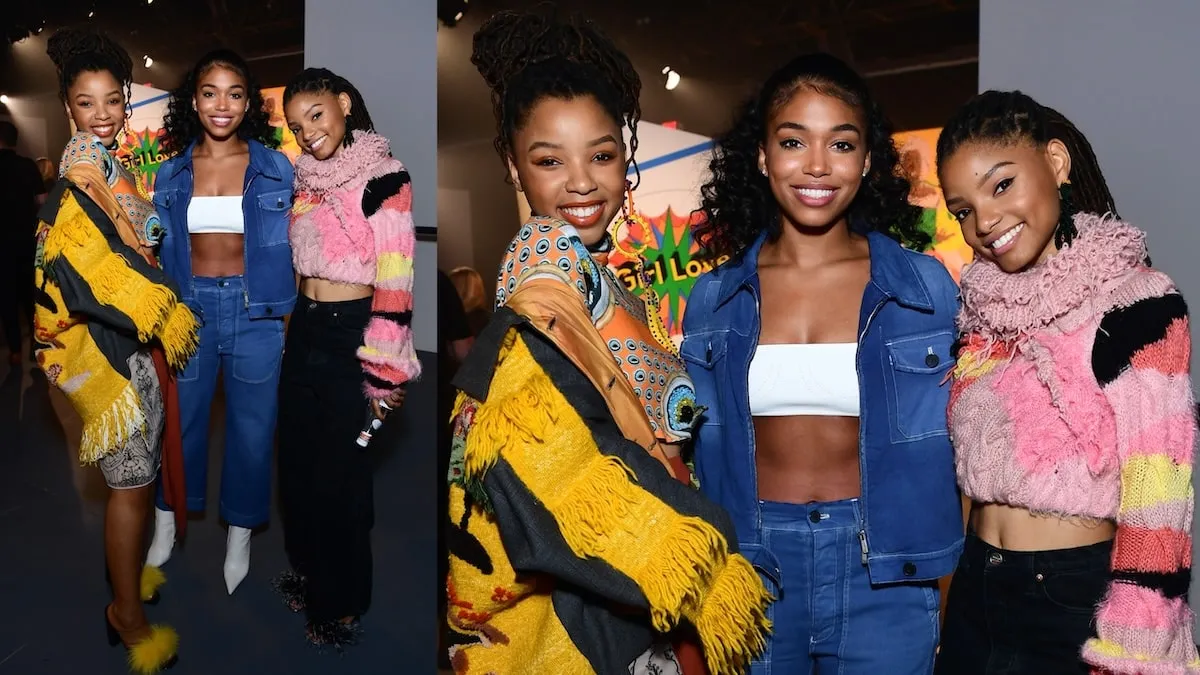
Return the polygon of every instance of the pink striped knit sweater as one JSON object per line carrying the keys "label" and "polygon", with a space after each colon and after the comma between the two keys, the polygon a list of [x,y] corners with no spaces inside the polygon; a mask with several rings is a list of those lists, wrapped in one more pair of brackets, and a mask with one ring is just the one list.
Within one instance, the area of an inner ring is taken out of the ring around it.
{"label": "pink striped knit sweater", "polygon": [[968,266],[962,274],[963,309],[958,320],[964,338],[948,412],[959,480],[964,493],[977,502],[1009,504],[1042,513],[1116,520],[1110,589],[1097,609],[1097,636],[1082,646],[1082,657],[1099,673],[1160,675],[1200,673],[1187,597],[1190,578],[1193,495],[1191,473],[1196,422],[1191,383],[1189,319],[1185,303],[1170,278],[1146,266],[1145,234],[1125,223],[1082,214],[1075,219],[1080,234],[1076,241],[1043,263],[1019,274],[1007,274],[983,259]]}
{"label": "pink striped knit sweater", "polygon": [[303,277],[374,286],[372,314],[358,352],[365,374],[364,392],[371,398],[382,399],[420,374],[420,365],[414,349],[411,329],[415,230],[412,217],[410,176],[402,164],[391,156],[387,139],[375,133],[354,131],[353,143],[328,160],[320,161],[305,153],[295,163],[295,197],[290,232],[295,270]]}

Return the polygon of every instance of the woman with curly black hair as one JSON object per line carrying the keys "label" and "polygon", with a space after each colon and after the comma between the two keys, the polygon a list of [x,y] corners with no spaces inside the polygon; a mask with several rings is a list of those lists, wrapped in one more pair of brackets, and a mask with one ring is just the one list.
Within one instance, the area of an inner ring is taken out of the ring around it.
{"label": "woman with curly black hair", "polygon": [[540,12],[502,12],[488,19],[475,36],[472,60],[492,90],[498,134],[495,146],[516,189],[523,193],[533,215],[517,232],[500,267],[495,313],[457,374],[449,494],[449,621],[452,632],[451,660],[457,673],[740,673],[764,643],[767,594],[747,559],[738,553],[727,515],[693,489],[684,456],[697,410],[690,380],[661,322],[655,295],[635,296],[616,279],[606,260],[614,244],[607,228],[624,208],[636,145],[641,83],[628,57],[585,19],[562,20]]}
{"label": "woman with curly black hair", "polygon": [[179,637],[170,626],[149,624],[142,602],[154,602],[164,578],[158,568],[142,565],[144,538],[156,478],[161,474],[171,503],[181,507],[181,461],[174,374],[196,349],[197,331],[195,316],[179,299],[177,289],[159,267],[155,252],[162,235],[160,221],[139,185],[113,154],[128,117],[132,64],[128,53],[109,37],[89,31],[63,29],[48,40],[47,52],[59,72],[61,98],[77,132],[69,141],[60,162],[59,179],[42,210],[36,238],[34,337],[37,361],[49,381],[61,389],[81,419],[80,459],[83,464],[98,464],[109,490],[104,523],[104,555],[114,601],[104,609],[110,645],[125,644],[131,669],[139,673],[153,673],[174,661]]}
{"label": "woman with curly black hair", "polygon": [[[269,125],[262,94],[246,62],[236,53],[221,48],[202,57],[172,93],[165,122],[167,150],[178,153],[159,167],[153,198],[167,233],[162,248],[163,269],[179,284],[182,300],[203,318],[199,349],[178,377],[189,512],[205,509],[210,414],[219,372],[222,376],[226,400],[226,427],[219,516],[229,525],[224,571],[226,589],[231,595],[249,571],[251,530],[268,522],[279,374],[284,340],[284,317],[291,312],[297,295],[288,236],[288,216],[292,201],[293,168],[284,154],[270,148],[277,146],[274,128]],[[147,563],[160,566],[169,559],[175,540],[175,518],[159,492],[154,539],[147,556]]]}
{"label": "woman with curly black hair", "polygon": [[696,235],[709,256],[732,259],[696,281],[685,312],[682,352],[704,411],[695,436],[695,465],[702,491],[732,514],[739,541],[778,598],[770,610],[774,638],[750,672],[930,673],[938,637],[938,579],[953,570],[964,534],[945,416],[948,388],[942,384],[952,365],[957,290],[948,272],[934,258],[903,249],[901,243],[925,245],[887,121],[860,76],[834,56],[816,54],[798,57],[773,74],[715,148],[700,207],[706,219]]}

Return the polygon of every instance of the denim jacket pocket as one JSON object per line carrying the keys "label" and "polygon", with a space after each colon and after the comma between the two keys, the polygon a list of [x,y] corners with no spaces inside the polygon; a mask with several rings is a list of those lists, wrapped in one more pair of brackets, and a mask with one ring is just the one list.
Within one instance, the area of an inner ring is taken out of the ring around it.
{"label": "denim jacket pocket", "polygon": [[721,424],[718,407],[713,399],[719,390],[725,383],[725,369],[724,364],[727,347],[726,334],[722,331],[686,335],[680,347],[680,353],[696,391],[697,403],[707,409],[701,414],[702,422],[709,425]]}
{"label": "denim jacket pocket", "polygon": [[273,246],[288,243],[288,219],[289,211],[292,205],[292,190],[274,190],[257,195],[255,204],[260,218],[259,237],[259,243],[263,246]]}
{"label": "denim jacket pocket", "polygon": [[885,340],[885,348],[888,359],[885,369],[885,386],[888,398],[892,442],[913,441],[935,436],[948,436],[946,409],[949,383],[943,382],[955,362],[952,350],[954,337],[951,331],[941,331]]}

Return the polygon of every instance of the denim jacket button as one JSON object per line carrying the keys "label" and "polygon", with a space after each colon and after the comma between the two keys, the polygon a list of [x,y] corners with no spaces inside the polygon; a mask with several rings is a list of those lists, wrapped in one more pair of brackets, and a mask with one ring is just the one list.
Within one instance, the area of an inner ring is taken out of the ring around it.
{"label": "denim jacket button", "polygon": [[928,367],[932,368],[937,366],[940,362],[939,358],[936,354],[930,353],[925,357],[925,363]]}
{"label": "denim jacket button", "polygon": [[911,577],[915,575],[917,571],[916,565],[911,562],[906,562],[903,567],[903,574],[908,577]]}

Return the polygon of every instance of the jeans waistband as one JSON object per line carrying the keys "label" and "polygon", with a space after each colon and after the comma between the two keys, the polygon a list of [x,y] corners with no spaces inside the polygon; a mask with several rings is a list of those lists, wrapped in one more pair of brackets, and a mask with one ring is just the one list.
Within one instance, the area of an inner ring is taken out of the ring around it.
{"label": "jeans waistband", "polygon": [[858,498],[840,500],[827,502],[791,503],[761,500],[760,505],[762,516],[763,527],[772,529],[815,530],[850,528],[858,528],[861,524],[861,506]]}
{"label": "jeans waistband", "polygon": [[999,548],[991,545],[979,538],[973,531],[969,531],[965,539],[963,556],[970,561],[982,563],[989,569],[1031,572],[1095,570],[1107,570],[1110,564],[1113,542],[1110,540],[1084,546],[1061,549],[1037,551],[1016,551]]}
{"label": "jeans waistband", "polygon": [[244,279],[243,275],[231,275],[233,276],[210,277],[197,276],[193,278],[194,284],[197,289],[203,288],[210,289],[241,288],[244,283]]}

